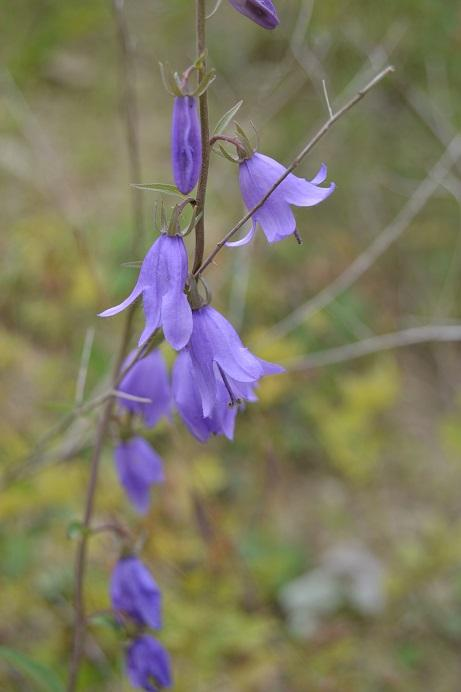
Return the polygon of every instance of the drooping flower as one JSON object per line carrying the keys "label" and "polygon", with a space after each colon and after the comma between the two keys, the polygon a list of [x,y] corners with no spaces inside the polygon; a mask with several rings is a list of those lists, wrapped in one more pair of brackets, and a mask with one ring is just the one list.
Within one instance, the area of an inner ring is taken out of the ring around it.
{"label": "drooping flower", "polygon": [[187,254],[183,238],[178,235],[170,235],[162,234],[154,243],[144,258],[136,284],[131,293],[122,303],[99,314],[100,317],[107,317],[112,316],[124,310],[142,295],[146,324],[139,341],[139,345],[144,344],[157,328],[162,326],[166,340],[177,350],[182,349],[189,339],[192,328],[191,309],[184,291],[188,270]]}
{"label": "drooping flower", "polygon": [[193,311],[193,329],[190,341],[186,349],[189,353],[193,376],[193,381],[201,401],[203,417],[212,418],[216,413],[216,407],[223,398],[222,382],[227,392],[227,403],[233,407],[245,400],[253,401],[255,397],[253,388],[264,375],[280,373],[285,370],[280,366],[270,363],[255,356],[243,345],[237,333],[229,322],[217,311],[209,305]]}
{"label": "drooping flower", "polygon": [[140,560],[133,556],[119,558],[111,577],[110,592],[112,606],[117,615],[130,617],[135,623],[157,629],[161,627],[161,594],[159,588],[148,570]]}
{"label": "drooping flower", "polygon": [[[327,177],[327,168],[324,163],[315,177],[310,181],[298,177],[291,173],[286,178],[272,193],[265,203],[254,213],[252,218],[253,224],[248,234],[241,240],[227,243],[228,246],[235,247],[247,244],[253,238],[256,228],[256,223],[260,225],[269,243],[277,242],[294,233],[296,229],[296,221],[290,205],[305,207],[315,206],[331,195],[335,188],[335,184],[331,183],[328,187],[320,187]],[[249,158],[244,160],[240,165],[240,185],[242,197],[248,210],[252,209],[267,193],[278,179],[286,172],[286,168],[271,158],[259,153],[255,153]]]}
{"label": "drooping flower", "polygon": [[216,401],[210,414],[204,417],[202,403],[189,350],[183,350],[178,355],[173,368],[172,377],[173,394],[176,406],[181,417],[192,434],[201,442],[206,442],[211,435],[224,435],[232,441],[234,432],[235,422],[238,406],[234,405],[229,406],[230,397],[220,374],[216,376]]}
{"label": "drooping flower", "polygon": [[[154,349],[151,353],[135,363],[118,385],[117,390],[129,395],[150,400],[149,403],[118,397],[118,404],[126,410],[143,417],[145,425],[152,428],[161,417],[169,414],[171,407],[171,395],[167,369],[163,356],[158,349]],[[126,359],[122,367],[122,371],[127,368],[136,355],[136,351],[132,351]]]}
{"label": "drooping flower", "polygon": [[201,168],[202,154],[201,135],[196,100],[193,96],[186,95],[175,97],[173,110],[171,140],[172,148],[172,161],[173,175],[176,186],[183,194],[188,195],[197,184]]}
{"label": "drooping flower", "polygon": [[275,6],[271,0],[230,0],[230,2],[235,9],[261,26],[266,29],[274,29],[279,25],[279,20]]}
{"label": "drooping flower", "polygon": [[151,486],[164,482],[163,462],[161,458],[143,437],[136,436],[126,440],[120,441],[115,450],[114,454],[119,480],[132,504],[140,514],[146,513],[149,507]]}
{"label": "drooping flower", "polygon": [[126,653],[126,669],[127,675],[131,683],[134,687],[142,689],[148,692],[158,692],[163,688],[169,688],[172,684],[172,679],[170,658],[168,653],[162,645],[150,635],[143,635],[136,638],[130,645]]}

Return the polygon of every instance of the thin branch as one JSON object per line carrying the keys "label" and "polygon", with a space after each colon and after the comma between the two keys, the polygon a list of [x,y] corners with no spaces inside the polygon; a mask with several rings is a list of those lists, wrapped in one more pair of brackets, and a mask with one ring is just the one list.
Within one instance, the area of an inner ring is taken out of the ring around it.
{"label": "thin branch", "polygon": [[426,343],[451,342],[461,341],[461,325],[428,325],[427,326],[411,328],[396,332],[380,335],[334,348],[312,353],[307,356],[293,361],[286,366],[288,371],[295,372],[339,363],[359,358],[371,354],[402,347]]}
{"label": "thin branch", "polygon": [[328,132],[332,125],[336,122],[361,100],[381,81],[395,69],[391,66],[388,66],[377,75],[366,85],[347,103],[330,118],[325,123],[290,164],[284,173],[271,187],[259,202],[249,211],[240,220],[217,244],[214,249],[206,258],[198,269],[194,270],[194,275],[197,276],[205,270],[213,261],[216,256],[223,247],[235,234],[253,215],[267,200],[270,196],[288,176],[292,171],[296,169],[307,155],[324,135]]}
{"label": "thin branch", "polygon": [[[198,220],[195,230],[195,249],[193,267],[193,273],[195,273],[201,265],[203,258],[205,242],[205,221],[204,214],[210,157],[208,101],[208,95],[207,90],[199,97],[200,118],[202,151],[202,159],[200,175],[198,184],[196,202],[197,202],[196,211]],[[196,29],[197,57],[203,56],[200,70],[198,76],[200,82],[205,75],[207,69],[206,62],[206,23],[205,0],[196,0]]]}
{"label": "thin branch", "polygon": [[330,102],[328,93],[325,79],[322,79],[322,86],[325,100],[330,120],[332,117],[333,119],[333,111]]}
{"label": "thin branch", "polygon": [[450,170],[461,157],[461,135],[457,135],[451,142],[439,160],[433,167],[395,218],[376,238],[335,280],[316,295],[276,324],[265,333],[264,338],[280,338],[294,329],[303,322],[332,302],[366,272],[385,251],[398,239],[426,204]]}
{"label": "thin branch", "polygon": [[76,386],[75,402],[79,407],[83,401],[88,369],[95,335],[95,327],[89,327],[86,332],[82,352],[81,361]]}

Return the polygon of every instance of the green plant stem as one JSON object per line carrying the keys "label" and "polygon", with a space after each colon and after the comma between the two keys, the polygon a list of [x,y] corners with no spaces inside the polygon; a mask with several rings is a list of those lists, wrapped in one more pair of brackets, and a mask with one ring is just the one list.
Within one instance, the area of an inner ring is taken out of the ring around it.
{"label": "green plant stem", "polygon": [[[205,223],[204,212],[210,157],[208,99],[207,90],[199,98],[200,120],[202,148],[202,161],[199,181],[197,191],[197,213],[198,221],[195,230],[195,252],[192,272],[195,273],[201,265],[203,260],[205,243]],[[197,57],[203,56],[201,66],[198,77],[200,81],[206,73],[206,15],[205,0],[196,0],[196,35]]]}

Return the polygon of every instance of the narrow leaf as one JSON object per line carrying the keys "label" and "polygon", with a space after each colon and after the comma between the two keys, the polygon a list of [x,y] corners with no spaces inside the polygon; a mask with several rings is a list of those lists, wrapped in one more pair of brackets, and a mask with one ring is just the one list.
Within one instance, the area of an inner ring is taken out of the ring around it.
{"label": "narrow leaf", "polygon": [[241,100],[225,113],[218,122],[213,132],[213,136],[217,136],[222,134],[226,129],[239,110],[243,103],[243,100]]}
{"label": "narrow leaf", "polygon": [[182,198],[186,197],[179,191],[175,185],[172,184],[154,183],[152,184],[132,184],[132,186],[138,189],[164,193],[167,194],[176,195]]}
{"label": "narrow leaf", "polygon": [[46,666],[31,659],[20,652],[0,645],[0,658],[7,662],[10,666],[36,684],[39,688],[48,692],[64,692],[64,687],[54,671]]}

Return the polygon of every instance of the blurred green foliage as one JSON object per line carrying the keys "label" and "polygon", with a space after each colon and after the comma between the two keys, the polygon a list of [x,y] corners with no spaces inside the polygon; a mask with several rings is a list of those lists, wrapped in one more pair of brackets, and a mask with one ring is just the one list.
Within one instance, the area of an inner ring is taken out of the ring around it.
{"label": "blurred green foliage", "polygon": [[[152,510],[141,522],[130,510],[115,478],[109,442],[103,459],[95,524],[119,517],[130,523],[144,545],[143,554],[165,593],[165,627],[160,636],[172,654],[177,692],[406,692],[458,690],[461,671],[460,381],[459,348],[426,346],[266,380],[260,389],[260,401],[240,415],[234,445],[219,439],[200,447],[179,424],[164,423],[149,436],[166,461],[167,483],[155,492]],[[81,351],[87,328],[97,326],[86,390],[90,398],[109,372],[121,319],[98,323],[94,314],[124,294],[132,283],[135,270],[120,266],[130,257],[131,230],[126,148],[120,115],[115,33],[109,0],[17,0],[13,8],[1,5],[0,173],[2,212],[0,299],[0,460],[2,472],[15,473],[34,452],[39,461],[3,490],[0,505],[0,643],[14,653],[0,658],[0,689],[10,692],[41,689],[26,670],[35,660],[65,681],[72,626],[73,540],[67,528],[80,519],[96,412],[79,420],[42,451],[36,443],[73,405]],[[256,122],[265,152],[287,162],[325,116],[321,80],[325,77],[333,103],[359,88],[380,66],[387,48],[398,71],[335,127],[302,168],[307,176],[325,159],[338,190],[325,206],[297,211],[304,247],[289,242],[268,248],[262,237],[248,250],[225,251],[208,274],[217,305],[228,313],[250,346],[265,358],[287,362],[293,357],[409,325],[460,319],[461,253],[458,203],[443,186],[393,248],[345,296],[282,339],[266,339],[264,331],[331,281],[396,214],[444,148],[412,106],[411,94],[421,94],[437,133],[461,123],[461,11],[457,0],[403,0],[312,3],[312,17],[299,41],[309,3],[278,0],[283,25],[268,35],[224,4],[209,26],[210,58],[220,74],[211,93],[212,122],[243,97],[242,120]],[[160,83],[157,60],[169,61],[180,69],[193,57],[192,4],[189,0],[127,0],[125,6],[136,49],[144,182],[170,181],[168,139],[171,104]],[[282,587],[318,566],[325,551],[354,538],[380,560],[385,570],[385,607],[371,616],[344,606],[323,618],[312,638],[297,637],[278,598]],[[109,605],[107,582],[118,553],[117,539],[103,533],[92,538],[86,600],[93,616],[80,687],[84,692],[129,690],[123,675],[123,640],[104,615]],[[241,214],[235,172],[227,162],[215,158],[210,184],[207,246],[212,246]],[[155,195],[146,192],[145,248],[152,241],[151,215]]]}

